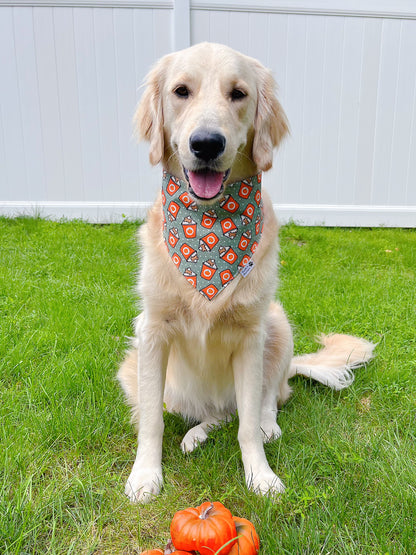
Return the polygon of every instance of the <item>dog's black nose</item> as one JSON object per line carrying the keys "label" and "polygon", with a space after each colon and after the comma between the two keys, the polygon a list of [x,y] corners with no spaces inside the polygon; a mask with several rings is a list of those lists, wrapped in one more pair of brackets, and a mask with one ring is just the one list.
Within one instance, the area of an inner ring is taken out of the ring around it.
{"label": "dog's black nose", "polygon": [[196,157],[205,161],[206,162],[216,159],[219,155],[223,153],[226,145],[226,140],[224,136],[218,133],[202,129],[199,129],[192,133],[189,140],[190,150]]}

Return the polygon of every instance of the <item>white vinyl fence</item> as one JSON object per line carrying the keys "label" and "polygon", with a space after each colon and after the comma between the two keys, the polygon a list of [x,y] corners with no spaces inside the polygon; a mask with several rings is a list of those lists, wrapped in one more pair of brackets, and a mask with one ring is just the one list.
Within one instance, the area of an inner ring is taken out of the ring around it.
{"label": "white vinyl fence", "polygon": [[91,221],[106,222],[144,216],[160,185],[161,169],[149,167],[146,144],[136,145],[132,137],[131,117],[141,93],[139,86],[152,63],[166,53],[205,40],[224,43],[258,59],[272,70],[279,85],[279,96],[290,121],[291,135],[276,155],[274,167],[264,179],[282,222],[291,219],[304,224],[416,227],[416,1],[410,0],[224,0],[141,1],[137,0],[0,0],[0,215],[39,214],[46,217],[84,218]]}

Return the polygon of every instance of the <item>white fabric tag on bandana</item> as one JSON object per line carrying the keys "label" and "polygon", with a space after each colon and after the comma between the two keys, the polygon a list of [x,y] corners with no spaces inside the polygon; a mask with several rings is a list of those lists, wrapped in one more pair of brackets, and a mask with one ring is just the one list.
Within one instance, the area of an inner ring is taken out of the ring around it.
{"label": "white fabric tag on bandana", "polygon": [[251,271],[254,267],[254,261],[250,260],[244,267],[240,268],[240,273],[244,278],[248,276]]}

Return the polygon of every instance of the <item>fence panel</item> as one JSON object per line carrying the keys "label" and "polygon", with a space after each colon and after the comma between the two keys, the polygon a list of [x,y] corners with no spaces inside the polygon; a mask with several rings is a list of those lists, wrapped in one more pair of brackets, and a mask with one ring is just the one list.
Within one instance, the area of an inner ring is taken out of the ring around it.
{"label": "fence panel", "polygon": [[132,136],[131,118],[140,93],[139,86],[152,63],[166,52],[205,40],[221,42],[257,58],[272,69],[279,86],[279,96],[290,121],[291,135],[277,154],[274,168],[265,175],[265,182],[283,222],[291,218],[307,224],[416,226],[416,56],[416,10],[411,0],[385,0],[376,4],[373,0],[313,0],[263,0],[261,6],[247,0],[209,1],[74,0],[0,1],[0,66],[3,70],[0,91],[0,214],[37,213],[53,217],[82,217],[94,221],[115,221],[127,217],[142,217],[155,196],[160,180],[160,170],[149,167],[146,144],[137,146]]}

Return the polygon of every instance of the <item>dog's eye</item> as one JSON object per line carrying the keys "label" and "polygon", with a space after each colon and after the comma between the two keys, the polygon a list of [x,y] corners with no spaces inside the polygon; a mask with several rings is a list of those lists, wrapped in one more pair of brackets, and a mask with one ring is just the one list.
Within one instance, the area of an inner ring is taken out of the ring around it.
{"label": "dog's eye", "polygon": [[181,98],[188,98],[189,94],[190,94],[188,89],[185,85],[181,85],[177,87],[176,87],[173,92],[175,93],[175,95]]}
{"label": "dog's eye", "polygon": [[232,101],[237,101],[242,99],[246,97],[247,95],[244,91],[240,89],[235,88],[231,91],[230,96],[230,97]]}

